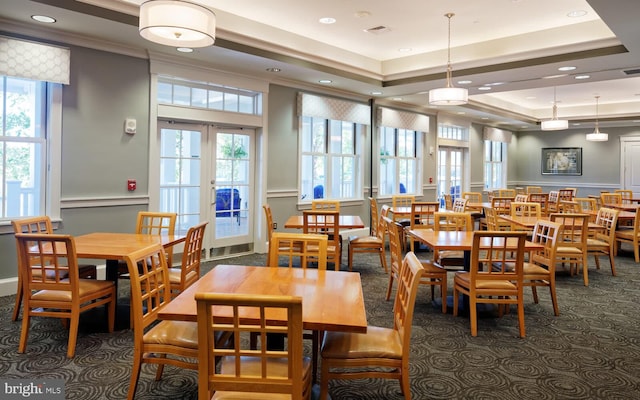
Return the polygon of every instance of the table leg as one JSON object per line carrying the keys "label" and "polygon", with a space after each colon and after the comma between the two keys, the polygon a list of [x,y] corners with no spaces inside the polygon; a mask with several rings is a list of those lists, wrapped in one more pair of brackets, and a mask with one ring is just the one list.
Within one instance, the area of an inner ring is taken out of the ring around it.
{"label": "table leg", "polygon": [[[118,293],[119,295],[118,286],[118,272],[119,264],[118,260],[106,260],[106,280],[114,282],[116,293],[116,306],[115,304],[116,315],[115,320],[117,329],[128,329],[130,326],[130,307],[131,306],[127,305],[127,309],[119,310]],[[123,318],[124,314],[127,318]],[[120,305],[124,308],[125,305]]]}

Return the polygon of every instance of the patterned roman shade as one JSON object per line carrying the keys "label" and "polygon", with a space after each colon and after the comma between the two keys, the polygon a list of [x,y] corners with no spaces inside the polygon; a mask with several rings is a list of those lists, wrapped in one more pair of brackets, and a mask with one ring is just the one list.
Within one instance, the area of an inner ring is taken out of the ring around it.
{"label": "patterned roman shade", "polygon": [[484,127],[483,134],[483,139],[493,141],[499,142],[510,143],[512,139],[512,132],[495,128],[489,127]]}
{"label": "patterned roman shade", "polygon": [[31,79],[33,80],[64,84],[69,84],[70,76],[70,50],[66,48],[0,36],[0,75]]}
{"label": "patterned roman shade", "polygon": [[377,115],[377,125],[392,128],[404,129],[425,132],[429,132],[429,117],[422,114],[396,110],[383,107],[379,107]]}
{"label": "patterned roman shade", "polygon": [[317,96],[304,93],[298,93],[298,116],[313,117],[352,122],[367,125],[371,125],[370,111],[370,107],[367,105],[351,101],[328,97]]}

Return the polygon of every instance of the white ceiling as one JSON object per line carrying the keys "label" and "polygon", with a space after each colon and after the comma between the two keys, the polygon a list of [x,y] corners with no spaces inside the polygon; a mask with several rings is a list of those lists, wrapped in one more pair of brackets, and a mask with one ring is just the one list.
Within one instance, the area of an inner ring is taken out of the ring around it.
{"label": "white ceiling", "polygon": [[[387,102],[403,103],[428,109],[426,91],[443,86],[447,57],[447,12],[456,13],[451,22],[451,55],[455,85],[469,87],[470,103],[466,106],[441,109],[436,111],[464,114],[474,119],[487,118],[486,123],[514,130],[535,129],[538,122],[551,117],[553,90],[556,86],[559,116],[592,127],[595,111],[595,96],[600,95],[600,123],[605,127],[609,119],[640,119],[640,75],[628,76],[622,71],[640,68],[640,32],[636,20],[640,13],[640,0],[454,0],[405,0],[394,2],[378,0],[325,0],[321,2],[305,2],[298,0],[191,0],[208,6],[216,12],[218,23],[216,44],[187,55],[177,54],[174,49],[147,42],[139,37],[136,28],[139,0],[0,0],[0,30],[77,44],[90,40],[106,49],[125,46],[132,55],[145,55],[150,52],[188,59],[192,62],[283,82],[295,82],[309,87],[318,86],[320,78],[334,81],[325,87]],[[59,21],[45,27],[28,18],[35,13],[49,14]],[[335,17],[336,24],[319,24],[320,17]],[[560,66],[576,66],[575,70],[566,72],[557,71]],[[585,11],[585,16],[567,17],[572,11]],[[282,71],[276,74],[265,72],[268,67],[278,67]],[[383,27],[379,33],[365,32],[373,27]],[[590,79],[576,80],[576,75],[589,75]],[[464,79],[473,82],[466,84],[457,83]],[[479,87],[489,87],[490,91],[480,91]]]}

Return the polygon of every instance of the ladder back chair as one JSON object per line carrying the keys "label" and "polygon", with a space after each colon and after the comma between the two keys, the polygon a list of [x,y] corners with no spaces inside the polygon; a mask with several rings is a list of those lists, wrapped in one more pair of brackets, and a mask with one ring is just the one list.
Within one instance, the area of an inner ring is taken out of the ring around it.
{"label": "ladder back chair", "polygon": [[[309,358],[303,356],[302,329],[302,298],[290,296],[203,293],[196,293],[198,342],[202,344],[199,352],[198,369],[198,400],[235,399],[277,399],[306,400],[310,398],[311,390],[311,364]],[[242,339],[247,334],[259,335],[264,344],[271,335],[287,337],[287,346],[282,349],[269,349],[265,346],[257,350],[249,348]],[[216,336],[219,331],[231,333],[231,346],[219,346]],[[213,308],[230,308],[232,316],[228,319],[219,319],[214,316]],[[287,315],[287,323],[283,325],[268,318],[274,313]],[[255,321],[241,318],[241,312],[252,312],[256,317]]]}
{"label": "ladder back chair", "polygon": [[601,193],[600,197],[601,201],[601,207],[606,207],[610,205],[618,205],[622,204],[622,195],[619,193],[613,193],[608,192],[604,193]]}
{"label": "ladder back chair", "polygon": [[336,200],[313,200],[311,204],[312,208],[312,210],[327,210],[340,211],[340,202]]}
{"label": "ladder back chair", "polygon": [[303,213],[303,233],[308,234],[320,234],[327,235],[328,239],[327,252],[327,262],[333,263],[336,271],[340,270],[342,254],[342,245],[341,237],[339,233],[339,211],[317,210],[305,210]]}
{"label": "ladder back chair", "polygon": [[23,354],[26,350],[32,317],[60,318],[68,322],[68,334],[67,357],[72,359],[75,354],[79,323],[81,313],[105,305],[107,309],[107,327],[109,332],[113,332],[115,320],[116,294],[114,282],[94,279],[80,279],[74,238],[69,235],[42,233],[17,233],[16,237],[20,272],[23,286],[23,314],[18,352]]}
{"label": "ladder back chair", "polygon": [[386,274],[387,268],[385,250],[385,223],[382,217],[378,216],[377,205],[375,199],[370,197],[371,217],[371,235],[367,236],[352,236],[348,238],[348,263],[349,271],[352,271],[353,257],[354,253],[378,253],[379,255],[381,264]]}
{"label": "ladder back chair", "polygon": [[535,202],[540,204],[541,214],[543,216],[547,216],[549,213],[549,193],[530,193],[528,199],[529,202]]}
{"label": "ladder back chair", "polygon": [[321,234],[289,233],[290,232],[274,232],[270,244],[268,265],[272,267],[282,266],[282,261],[285,260],[287,267],[294,267],[294,260],[298,259],[300,268],[306,268],[313,263],[317,263],[317,268],[321,270],[326,270],[327,262],[327,249],[328,239],[327,235]]}
{"label": "ladder back chair", "polygon": [[200,269],[202,254],[203,243],[206,227],[209,221],[204,221],[195,226],[191,227],[187,232],[181,260],[181,264],[179,268],[169,268],[169,277],[172,293],[174,298],[200,278]]}
{"label": "ladder back chair", "polygon": [[[49,216],[36,216],[11,221],[14,233],[32,233],[53,234],[53,226]],[[14,308],[12,316],[12,321],[17,321],[20,313],[20,310],[23,299],[23,284],[22,277],[20,273],[20,267],[17,270],[17,275],[18,281]],[[97,269],[96,265],[90,264],[78,264],[79,278],[82,279],[97,279]],[[21,252],[17,251],[18,258]],[[33,272],[37,273],[37,270]]]}
{"label": "ladder back chair", "polygon": [[519,324],[519,335],[521,339],[525,337],[524,303],[523,294],[523,279],[524,249],[526,237],[525,232],[488,232],[478,231],[474,233],[471,254],[470,271],[459,271],[455,273],[454,282],[454,296],[453,315],[457,316],[460,293],[469,297],[469,307],[471,331],[471,336],[477,336],[477,303],[489,303],[498,304],[499,315],[502,315],[503,308],[516,304]]}
{"label": "ladder back chair", "polygon": [[[435,220],[434,231],[473,231],[473,223],[471,215],[465,212],[460,213],[452,212],[437,212],[435,215]],[[464,252],[455,250],[434,250],[433,259],[436,264],[442,267],[446,270],[460,270],[464,268]]]}
{"label": "ladder back chair", "polygon": [[334,379],[349,379],[372,378],[397,379],[405,399],[411,399],[409,375],[409,365],[411,330],[416,297],[421,276],[424,268],[413,252],[409,252],[402,261],[399,273],[399,282],[392,313],[392,328],[368,326],[366,333],[341,332],[333,331],[326,332],[321,351],[321,369],[320,399],[327,399],[328,391],[328,381]]}
{"label": "ladder back chair", "polygon": [[615,234],[615,238],[617,242],[631,244],[634,252],[634,258],[636,263],[640,263],[640,215],[638,215],[638,211],[636,209],[636,214],[634,220],[633,229],[620,229],[616,230]]}
{"label": "ladder back chair", "polygon": [[621,200],[623,204],[631,204],[632,202],[633,196],[633,192],[632,190],[624,189],[617,189],[613,191],[615,192],[613,193],[619,193],[621,196]]}
{"label": "ladder back chair", "polygon": [[587,250],[588,229],[589,217],[585,214],[561,213],[552,213],[549,218],[553,222],[559,223],[562,228],[558,241],[558,245],[556,249],[556,262],[562,266],[569,265],[569,272],[571,276],[580,272],[580,267],[582,267],[584,285],[588,287]]}
{"label": "ladder back chair", "polygon": [[462,212],[466,211],[468,199],[462,198],[456,198],[453,203],[453,205],[451,209],[453,212]]}
{"label": "ladder back chair", "polygon": [[609,257],[612,275],[616,276],[615,267],[615,263],[614,259],[616,247],[615,233],[617,225],[619,210],[605,207],[601,207],[598,212],[595,223],[601,226],[603,229],[595,231],[593,237],[587,237],[587,252],[594,256],[597,270],[600,268],[599,256],[604,255]]}
{"label": "ladder back chair", "polygon": [[525,262],[523,266],[523,285],[531,287],[534,303],[538,304],[539,300],[537,292],[537,287],[549,287],[552,304],[555,316],[559,316],[559,308],[556,295],[555,274],[555,269],[557,261],[556,252],[558,244],[559,235],[562,230],[562,225],[548,220],[539,220],[533,229],[532,242],[545,246],[542,250],[535,251],[531,254],[529,262]]}
{"label": "ladder back chair", "polygon": [[[435,212],[437,212],[439,208],[439,202],[413,202],[411,205],[411,209],[410,222],[409,226],[405,228],[406,231],[414,229],[433,229],[435,216]],[[402,248],[405,249],[405,238],[409,236],[405,232],[400,239]],[[409,237],[411,251],[414,251],[414,242],[413,238]]]}
{"label": "ladder back chair", "polygon": [[462,192],[461,197],[467,199],[469,203],[474,203],[479,204],[477,203],[482,203],[482,193],[478,192]]}
{"label": "ladder back chair", "polygon": [[542,187],[540,186],[528,186],[524,189],[526,189],[526,194],[538,193],[542,193],[543,191]]}

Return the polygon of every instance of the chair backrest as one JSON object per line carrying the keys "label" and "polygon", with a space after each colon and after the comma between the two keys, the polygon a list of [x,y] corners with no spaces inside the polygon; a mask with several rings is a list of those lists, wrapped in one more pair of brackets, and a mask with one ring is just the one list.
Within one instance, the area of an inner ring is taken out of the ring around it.
{"label": "chair backrest", "polygon": [[595,223],[599,225],[604,229],[595,232],[595,238],[608,242],[610,245],[615,239],[615,233],[619,212],[619,210],[605,207],[601,207],[598,212]]}
{"label": "chair backrest", "polygon": [[462,192],[461,197],[464,198],[468,199],[469,204],[470,203],[481,203],[482,201],[482,193],[478,192]]}
{"label": "chair backrest", "polygon": [[274,232],[270,241],[268,265],[272,267],[279,267],[282,259],[286,258],[288,267],[294,267],[294,259],[300,259],[300,267],[307,268],[308,264],[312,262],[317,262],[318,269],[325,270],[327,265],[327,247],[328,239],[327,235],[283,232]]}
{"label": "chair backrest", "polygon": [[23,218],[11,221],[13,227],[14,233],[47,233],[51,234],[53,231],[51,219],[47,216],[38,216],[34,217]]}
{"label": "chair backrest", "polygon": [[510,209],[510,215],[513,216],[532,217],[541,218],[541,211],[540,204],[535,202],[517,202],[513,201],[515,202],[511,202]]}
{"label": "chair backrest", "polygon": [[412,202],[415,201],[415,196],[411,195],[393,195],[392,198],[392,207],[410,207]]}
{"label": "chair backrest", "polygon": [[513,201],[516,202],[525,203],[523,202],[528,202],[528,195],[526,194],[518,194],[514,197]]}
{"label": "chair backrest", "polygon": [[618,189],[613,192],[615,193],[619,193],[621,196],[622,203],[629,204],[631,203],[631,199],[633,198],[633,192],[632,190],[624,189]]}
{"label": "chair backrest", "polygon": [[508,197],[513,199],[517,194],[515,189],[508,189],[504,188],[506,189],[498,189],[495,197]]}
{"label": "chair backrest", "polygon": [[491,201],[492,208],[494,209],[497,215],[510,215],[510,209],[512,198],[510,197],[493,197]]}
{"label": "chair backrest", "polygon": [[555,190],[551,190],[553,191],[549,191],[548,202],[553,205],[554,209],[557,204],[558,204],[559,198],[559,191]]}
{"label": "chair backrest", "polygon": [[526,189],[526,194],[538,193],[542,193],[542,191],[543,191],[541,186],[527,186]]}
{"label": "chair backrest", "polygon": [[33,292],[42,290],[61,291],[67,291],[71,293],[71,301],[79,301],[79,277],[78,264],[76,255],[75,242],[72,236],[68,235],[45,233],[16,233],[16,238],[20,273],[22,277],[23,293],[29,298]]}
{"label": "chair backrest", "polygon": [[560,200],[558,206],[558,211],[562,213],[582,213],[582,209],[580,204],[576,201],[572,200],[571,201],[565,200]]}
{"label": "chair backrest", "polygon": [[543,215],[547,215],[548,213],[549,195],[549,193],[530,193],[528,201],[531,202],[536,202],[540,204],[541,206],[541,214]]}
{"label": "chair backrest", "polygon": [[396,276],[399,272],[401,267],[402,257],[402,246],[400,238],[404,231],[404,227],[399,223],[394,221],[388,217],[384,217],[384,220],[387,225],[387,230],[389,234],[389,246],[390,258],[391,272],[392,276]]}
{"label": "chair backrest", "polygon": [[565,213],[552,213],[549,217],[550,221],[560,224],[562,228],[559,240],[563,247],[564,246],[576,247],[586,252],[588,233],[589,216],[585,214]]}
{"label": "chair backrest", "polygon": [[145,328],[156,322],[158,312],[171,301],[171,288],[165,252],[162,245],[158,244],[133,252],[125,257],[130,275],[131,295],[131,309],[133,325],[134,347],[142,346]]}
{"label": "chair backrest", "polygon": [[208,221],[204,221],[190,228],[187,233],[184,246],[180,271],[180,287],[173,295],[175,296],[190,286],[200,278],[200,269],[202,254],[203,242],[205,231]]}
{"label": "chair backrest", "polygon": [[274,231],[273,216],[272,211],[269,204],[264,204],[263,207],[264,212],[266,221],[267,233],[267,239],[270,240],[271,236],[272,235]]}
{"label": "chair backrest", "polygon": [[340,263],[341,247],[339,229],[339,212],[326,210],[305,210],[303,213],[303,233],[319,234],[328,235],[327,254],[328,262],[333,262],[336,270],[340,269]]}
{"label": "chair backrest", "polygon": [[519,290],[522,290],[523,274],[524,251],[526,238],[526,232],[508,231],[497,232],[495,231],[475,231],[473,236],[469,277],[471,282],[475,282],[472,286],[478,286],[477,282],[482,281],[505,280],[516,283]]}
{"label": "chair backrest", "polygon": [[453,205],[451,209],[453,212],[463,212],[466,210],[466,206],[468,201],[468,199],[464,198],[456,198],[453,203]]}
{"label": "chair backrest", "polygon": [[609,192],[605,193],[601,193],[601,206],[605,207],[608,205],[615,205],[622,204],[622,195],[619,193],[612,193]]}
{"label": "chair backrest", "polygon": [[336,200],[313,200],[311,204],[312,208],[312,210],[327,210],[340,211],[340,202]]}
{"label": "chair backrest", "polygon": [[547,220],[538,220],[534,228],[531,240],[533,243],[540,244],[544,246],[543,250],[538,250],[532,253],[530,261],[536,264],[543,265],[549,269],[550,273],[554,273],[556,261],[556,252],[559,241],[559,235],[562,230],[562,225],[558,223]]}
{"label": "chair backrest", "polygon": [[497,224],[497,220],[496,211],[491,207],[485,207],[484,210],[485,218],[488,232],[489,231],[494,231],[499,230]]}
{"label": "chair backrest", "polygon": [[438,211],[439,207],[439,202],[414,202],[411,204],[410,229],[425,228],[433,227],[434,223],[434,214]]}
{"label": "chair backrest", "polygon": [[580,208],[581,212],[590,211],[597,211],[598,207],[597,206],[597,200],[593,198],[583,198],[575,197],[574,200],[576,202],[580,205]]}
{"label": "chair backrest", "polygon": [[[310,389],[310,377],[304,380],[303,356],[302,301],[301,297],[260,295],[203,293],[196,293],[199,353],[198,372],[198,400],[210,400],[214,391],[223,392],[284,393],[291,395],[291,400],[301,400],[308,397]],[[273,334],[286,336],[287,346],[282,350],[267,349],[265,345],[258,350],[250,350],[248,341],[242,341],[240,337],[251,333],[259,334],[261,343],[267,343],[269,335]],[[219,347],[216,342],[216,332],[231,332],[233,339],[233,348]],[[212,310],[225,307],[231,310],[232,318],[219,321]],[[286,315],[287,323],[283,325],[269,318],[273,315]],[[247,314],[256,315],[255,320],[248,321],[240,317]],[[216,369],[216,360],[220,360],[220,369]],[[251,368],[253,373],[247,372]]]}
{"label": "chair backrest", "polygon": [[410,342],[412,322],[416,298],[424,267],[413,252],[408,252],[402,261],[401,267],[399,272],[398,287],[395,298],[393,313],[393,329],[398,332],[402,346],[403,368],[408,368],[410,349]]}
{"label": "chair backrest", "polygon": [[562,189],[558,190],[558,202],[565,201],[572,201],[575,196],[575,192],[574,189],[570,189],[564,188],[566,189]]}
{"label": "chair backrest", "polygon": [[466,212],[435,212],[435,218],[434,231],[469,231],[473,230],[473,222],[470,214]]}
{"label": "chair backrest", "polygon": [[[136,233],[140,234],[159,235],[171,235],[175,234],[175,228],[177,217],[177,213],[161,212],[156,212],[142,211],[137,214]],[[166,256],[169,263],[171,264],[173,260],[173,248],[171,247],[166,249]]]}
{"label": "chair backrest", "polygon": [[443,194],[444,204],[446,210],[450,210],[453,208],[453,204],[452,195],[450,194]]}
{"label": "chair backrest", "polygon": [[379,217],[378,212],[377,201],[374,197],[369,197],[370,212],[371,218],[371,222],[370,226],[371,236],[378,236],[377,231],[378,231]]}

